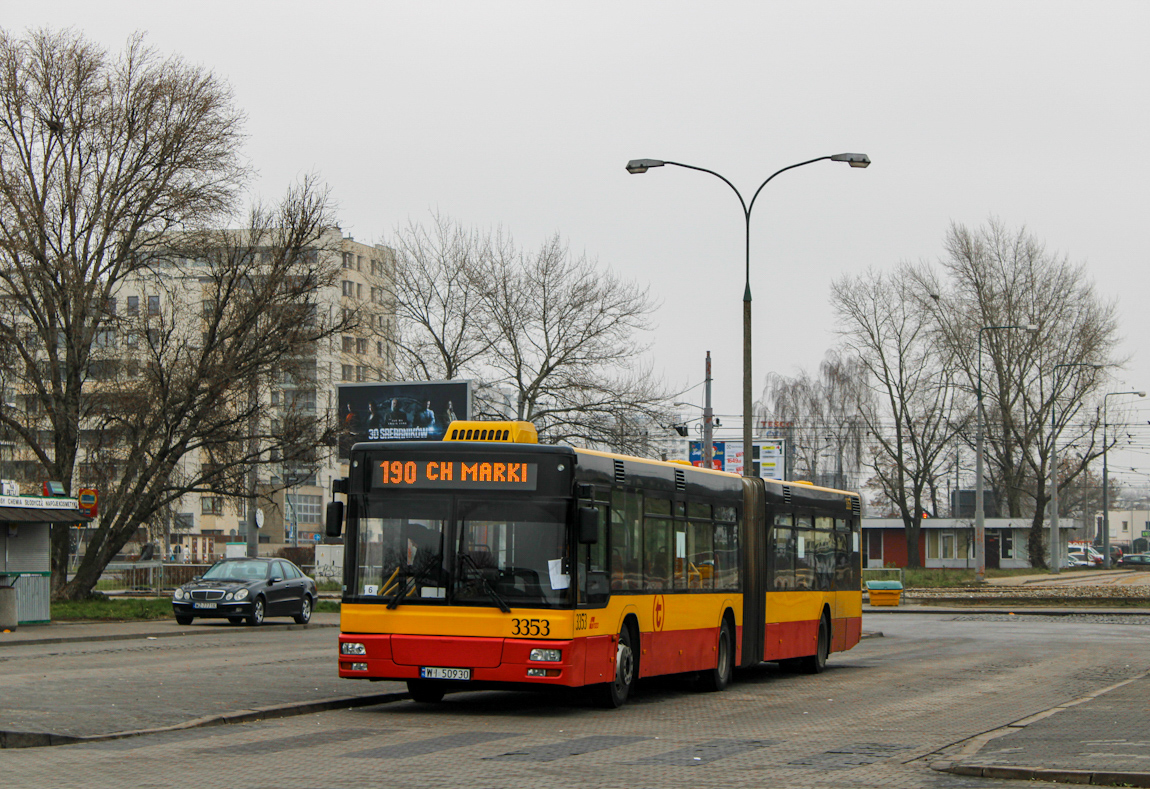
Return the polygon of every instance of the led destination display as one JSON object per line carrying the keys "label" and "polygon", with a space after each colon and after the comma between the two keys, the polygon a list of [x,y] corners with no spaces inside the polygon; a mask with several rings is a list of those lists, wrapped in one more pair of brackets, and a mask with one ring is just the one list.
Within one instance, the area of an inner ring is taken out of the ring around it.
{"label": "led destination display", "polygon": [[537,463],[472,460],[420,460],[387,460],[376,462],[372,482],[374,488],[390,488],[421,489],[435,488],[535,491],[537,482]]}

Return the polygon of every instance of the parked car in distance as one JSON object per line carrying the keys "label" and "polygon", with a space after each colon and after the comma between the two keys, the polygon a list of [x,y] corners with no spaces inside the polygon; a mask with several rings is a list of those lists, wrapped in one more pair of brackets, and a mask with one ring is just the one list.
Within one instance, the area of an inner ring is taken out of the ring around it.
{"label": "parked car in distance", "polygon": [[1069,555],[1078,555],[1085,560],[1094,565],[1099,565],[1103,564],[1103,555],[1092,546],[1079,543],[1073,543],[1068,546]]}
{"label": "parked car in distance", "polygon": [[1067,555],[1066,566],[1072,568],[1077,568],[1090,567],[1091,563],[1085,559],[1084,555],[1079,553],[1072,552]]}
{"label": "parked car in distance", "polygon": [[1127,554],[1121,557],[1117,562],[1117,566],[1122,568],[1142,570],[1150,570],[1150,554],[1141,553],[1143,554]]}
{"label": "parked car in distance", "polygon": [[194,618],[226,618],[234,625],[245,621],[251,625],[260,625],[266,617],[291,616],[298,624],[305,624],[310,620],[317,594],[316,583],[289,560],[276,558],[231,558],[218,561],[201,576],[175,589],[172,601],[176,622],[182,625],[190,624]]}

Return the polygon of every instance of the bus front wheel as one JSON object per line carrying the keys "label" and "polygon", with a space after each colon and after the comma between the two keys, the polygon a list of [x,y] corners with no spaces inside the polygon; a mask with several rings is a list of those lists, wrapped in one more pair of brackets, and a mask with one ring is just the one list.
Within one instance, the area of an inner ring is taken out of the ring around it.
{"label": "bus front wheel", "polygon": [[616,654],[614,681],[594,686],[593,699],[597,706],[610,709],[621,707],[628,699],[637,675],[636,657],[633,648],[630,628],[625,624],[619,635]]}
{"label": "bus front wheel", "polygon": [[445,693],[443,686],[438,683],[421,680],[410,680],[407,682],[408,692],[414,702],[421,703],[437,703],[443,700]]}

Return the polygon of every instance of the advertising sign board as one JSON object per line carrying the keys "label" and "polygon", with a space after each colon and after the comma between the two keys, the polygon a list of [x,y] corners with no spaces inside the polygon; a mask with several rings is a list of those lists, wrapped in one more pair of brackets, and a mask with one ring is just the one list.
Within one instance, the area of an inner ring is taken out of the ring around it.
{"label": "advertising sign board", "polygon": [[342,422],[340,458],[346,458],[351,445],[358,441],[397,440],[441,440],[450,421],[468,419],[470,414],[471,381],[450,380],[425,382],[387,382],[338,385],[339,411]]}
{"label": "advertising sign board", "polygon": [[[763,439],[753,442],[759,464],[759,476],[766,479],[783,480],[785,469],[785,439]],[[741,475],[743,471],[743,441],[714,441],[713,468]],[[691,441],[689,447],[689,459],[693,466],[702,466],[702,441]]]}

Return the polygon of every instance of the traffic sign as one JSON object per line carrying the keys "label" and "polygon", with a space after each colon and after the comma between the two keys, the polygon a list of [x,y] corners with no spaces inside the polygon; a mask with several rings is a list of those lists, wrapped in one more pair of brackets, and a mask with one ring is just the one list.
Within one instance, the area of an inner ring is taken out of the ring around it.
{"label": "traffic sign", "polygon": [[1141,532],[1141,537],[1146,538],[1150,539],[1150,530],[1145,530]]}

